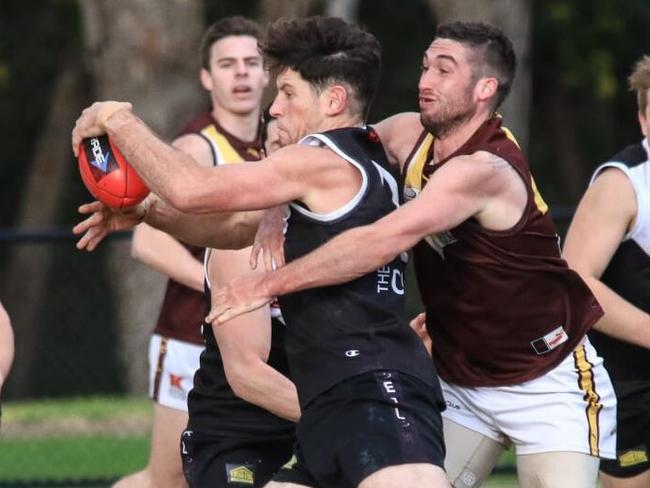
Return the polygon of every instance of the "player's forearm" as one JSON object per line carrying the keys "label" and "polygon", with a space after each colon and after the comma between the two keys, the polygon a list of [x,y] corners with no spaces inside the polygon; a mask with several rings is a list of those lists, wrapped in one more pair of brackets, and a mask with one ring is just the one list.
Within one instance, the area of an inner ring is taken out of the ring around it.
{"label": "player's forearm", "polygon": [[628,302],[596,278],[587,276],[582,276],[589,286],[605,311],[604,317],[594,325],[594,329],[623,341],[650,349],[650,315],[641,310]]}
{"label": "player's forearm", "polygon": [[189,201],[193,196],[195,190],[201,188],[203,181],[202,172],[205,168],[200,168],[190,156],[168,144],[161,139],[154,133],[134,114],[130,110],[122,109],[111,113],[108,117],[99,119],[102,125],[114,143],[118,146],[128,162],[132,165],[150,190],[180,210],[188,210],[191,206]]}
{"label": "player's forearm", "polygon": [[268,290],[269,296],[279,296],[300,290],[333,285],[351,281],[365,274],[373,271],[392,260],[400,251],[388,240],[383,240],[377,235],[375,226],[366,226],[349,230],[339,235],[314,251],[266,275],[264,283]]}
{"label": "player's forearm", "polygon": [[153,197],[148,199],[147,209],[144,221],[151,226],[168,233],[187,243],[205,247],[211,247],[217,249],[240,249],[251,245],[261,216],[261,212],[242,212],[205,214],[201,215],[184,213],[158,198]]}
{"label": "player's forearm", "polygon": [[166,233],[156,230],[145,224],[142,224],[135,229],[132,240],[131,255],[136,259],[177,282],[198,291],[203,291],[203,263],[194,257],[184,245]]}
{"label": "player's forearm", "polygon": [[254,404],[271,412],[280,417],[297,422],[300,416],[300,409],[296,389],[294,383],[260,359],[260,360],[234,366],[234,371],[228,375],[228,380],[236,395],[248,402]]}

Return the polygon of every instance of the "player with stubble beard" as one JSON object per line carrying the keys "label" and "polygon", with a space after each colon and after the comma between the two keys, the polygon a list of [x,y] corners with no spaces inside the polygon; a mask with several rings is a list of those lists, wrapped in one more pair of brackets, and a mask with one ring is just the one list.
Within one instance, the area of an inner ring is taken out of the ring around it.
{"label": "player with stubble beard", "polygon": [[[597,484],[599,458],[615,457],[615,398],[607,372],[585,335],[603,313],[588,287],[560,256],[558,238],[548,209],[536,187],[524,155],[495,110],[508,95],[517,64],[511,43],[500,30],[487,24],[458,22],[439,26],[434,40],[424,53],[419,88],[420,114],[399,114],[375,125],[390,158],[402,167],[407,204],[371,225],[361,226],[336,236],[322,247],[262,277],[250,277],[233,281],[214,296],[217,304],[209,317],[219,323],[269,301],[270,297],[354,280],[413,248],[416,274],[426,313],[426,325],[432,340],[432,353],[448,408],[443,412],[447,450],[445,466],[454,487],[478,486],[487,478],[504,447],[515,444],[518,476],[521,487],[564,486],[592,488]],[[281,263],[281,254],[276,252],[275,261]]]}

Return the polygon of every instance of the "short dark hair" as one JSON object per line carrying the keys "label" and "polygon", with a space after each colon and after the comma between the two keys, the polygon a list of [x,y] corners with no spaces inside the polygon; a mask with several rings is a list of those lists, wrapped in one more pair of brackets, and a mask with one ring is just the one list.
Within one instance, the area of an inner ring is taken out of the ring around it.
{"label": "short dark hair", "polygon": [[200,49],[202,67],[209,70],[210,64],[211,47],[218,41],[223,38],[230,36],[249,36],[253,37],[259,41],[261,37],[261,30],[259,24],[252,20],[241,16],[226,17],[217,21],[208,27],[202,38]]}
{"label": "short dark hair", "polygon": [[504,34],[502,30],[492,25],[480,22],[453,22],[439,25],[436,34],[437,38],[449,39],[476,48],[481,48],[481,52],[477,53],[480,57],[480,66],[475,73],[478,78],[485,76],[495,77],[498,81],[495,109],[506,99],[510,91],[515,75],[517,62],[515,53],[510,39]]}
{"label": "short dark hair", "polygon": [[375,36],[355,25],[350,24],[339,18],[318,16],[297,19],[280,19],[270,25],[261,49],[268,67],[276,74],[288,68],[298,72],[302,78],[319,91],[329,85],[340,83],[347,85],[352,92],[352,98],[357,101],[358,107],[351,106],[365,119],[370,105],[376,94],[381,66],[381,46]]}

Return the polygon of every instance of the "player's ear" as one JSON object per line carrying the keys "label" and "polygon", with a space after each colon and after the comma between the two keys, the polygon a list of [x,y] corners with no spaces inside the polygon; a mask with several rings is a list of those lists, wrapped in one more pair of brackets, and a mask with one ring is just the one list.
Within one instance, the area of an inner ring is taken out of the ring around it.
{"label": "player's ear", "polygon": [[498,87],[498,80],[493,77],[479,79],[476,86],[475,91],[479,100],[484,101],[494,97],[497,91]]}
{"label": "player's ear", "polygon": [[213,87],[212,79],[209,72],[204,68],[201,68],[200,74],[200,78],[202,86],[208,91],[212,91]]}
{"label": "player's ear", "polygon": [[326,92],[324,94],[326,98],[325,101],[325,112],[327,115],[334,116],[343,112],[348,108],[349,100],[348,95],[349,97],[348,91],[343,85],[334,85],[327,88]]}

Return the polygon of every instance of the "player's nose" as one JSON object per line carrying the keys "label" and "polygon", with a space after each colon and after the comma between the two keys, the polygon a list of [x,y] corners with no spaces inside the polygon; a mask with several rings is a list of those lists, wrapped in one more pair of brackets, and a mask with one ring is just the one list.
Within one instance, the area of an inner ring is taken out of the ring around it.
{"label": "player's nose", "polygon": [[244,75],[248,74],[248,67],[244,60],[238,60],[235,66],[237,75]]}

